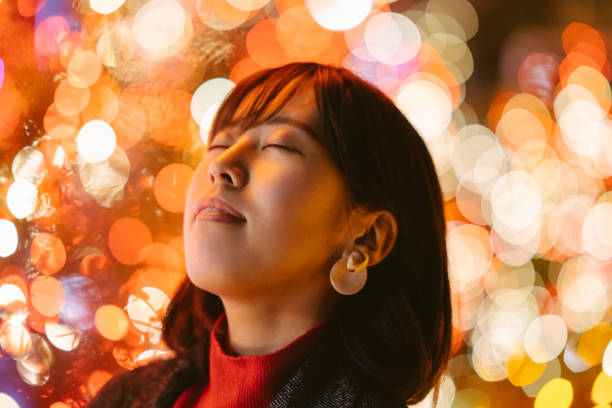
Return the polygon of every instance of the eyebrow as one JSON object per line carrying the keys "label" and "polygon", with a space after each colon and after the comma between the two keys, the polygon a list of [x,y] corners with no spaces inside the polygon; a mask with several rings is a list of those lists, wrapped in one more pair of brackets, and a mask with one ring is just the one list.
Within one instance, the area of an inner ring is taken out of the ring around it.
{"label": "eyebrow", "polygon": [[305,123],[298,120],[287,117],[281,116],[274,116],[265,121],[260,125],[271,124],[287,124],[291,126],[295,127],[307,133],[316,140],[319,142],[320,138],[317,132],[309,125]]}

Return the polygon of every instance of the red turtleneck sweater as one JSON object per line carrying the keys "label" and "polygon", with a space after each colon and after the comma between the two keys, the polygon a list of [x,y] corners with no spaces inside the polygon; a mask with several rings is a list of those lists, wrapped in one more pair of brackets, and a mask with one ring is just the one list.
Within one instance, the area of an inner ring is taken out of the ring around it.
{"label": "red turtleneck sweater", "polygon": [[209,362],[209,382],[205,384],[195,384],[184,391],[175,402],[173,408],[263,408],[267,407],[282,384],[297,367],[311,350],[319,341],[328,327],[329,320],[324,320],[318,323],[284,347],[272,353],[258,356],[252,355],[239,356],[231,347],[227,338],[227,323],[225,311],[216,320],[210,335]]}

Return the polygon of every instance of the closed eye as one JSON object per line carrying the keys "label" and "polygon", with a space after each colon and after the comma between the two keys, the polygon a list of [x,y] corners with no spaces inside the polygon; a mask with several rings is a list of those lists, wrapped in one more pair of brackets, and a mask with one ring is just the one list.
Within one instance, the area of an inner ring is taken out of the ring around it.
{"label": "closed eye", "polygon": [[303,154],[303,153],[298,150],[288,146],[279,144],[266,144],[268,145],[264,145],[263,148],[270,147],[276,147],[292,152],[293,152],[304,155]]}
{"label": "closed eye", "polygon": [[[298,150],[285,145],[277,144],[268,144],[263,146],[263,148],[270,147],[276,147],[292,152],[299,153],[297,154],[304,154]],[[208,151],[210,151],[217,148],[227,148],[230,146],[220,145],[216,145],[208,147]]]}
{"label": "closed eye", "polygon": [[212,146],[208,147],[208,149],[209,151],[216,148],[226,148],[229,146],[218,145],[214,145],[216,146]]}

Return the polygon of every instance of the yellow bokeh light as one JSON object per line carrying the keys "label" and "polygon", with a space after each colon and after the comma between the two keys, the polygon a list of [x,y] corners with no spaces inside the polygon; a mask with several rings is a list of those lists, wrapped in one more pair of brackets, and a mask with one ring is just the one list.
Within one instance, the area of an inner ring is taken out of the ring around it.
{"label": "yellow bokeh light", "polygon": [[36,186],[29,181],[19,178],[14,181],[9,188],[6,196],[7,206],[9,210],[16,218],[23,219],[33,214],[37,207],[38,203],[38,192]]}
{"label": "yellow bokeh light", "polygon": [[134,326],[139,330],[152,336],[152,343],[158,342],[161,338],[162,319],[170,301],[169,297],[160,289],[153,287],[142,287],[140,291],[142,293],[140,296],[130,295],[125,309]]}
{"label": "yellow bokeh light", "polygon": [[451,17],[460,24],[466,37],[462,40],[467,40],[473,37],[478,32],[479,25],[477,12],[471,2],[467,0],[431,0],[426,3],[426,9],[427,13],[443,14]]}
{"label": "yellow bokeh light", "polygon": [[593,366],[601,363],[606,347],[612,340],[612,326],[607,323],[601,323],[582,334],[577,346],[577,352],[582,361],[589,366]]}
{"label": "yellow bokeh light", "polygon": [[612,223],[612,204],[604,202],[596,205],[589,210],[585,217],[582,229],[582,239],[585,250],[593,257],[601,261],[606,261],[612,257],[612,228],[608,228]]}
{"label": "yellow bokeh light", "polygon": [[[574,233],[582,228],[584,218],[593,203],[593,199],[585,195],[571,194],[561,198],[547,215],[547,227],[544,232],[556,250],[565,255],[570,256],[575,256],[583,251],[582,240],[579,234]],[[567,182],[567,179],[571,177],[571,173],[564,171],[569,170],[568,166],[562,163],[561,168],[561,178],[562,182]]]}
{"label": "yellow bokeh light", "polygon": [[44,156],[40,151],[30,146],[26,146],[17,153],[12,163],[12,171],[13,177],[27,180],[36,185],[40,184],[46,173]]}
{"label": "yellow bokeh light", "polygon": [[463,388],[456,393],[455,398],[452,403],[452,408],[469,408],[480,407],[487,408],[491,407],[490,397],[483,391],[479,389],[475,388]]}
{"label": "yellow bokeh light", "polygon": [[377,60],[385,64],[392,65],[399,65],[407,62],[416,56],[421,45],[421,36],[417,26],[407,17],[400,13],[378,13],[369,20],[365,29],[365,44],[369,53]]}
{"label": "yellow bokeh light", "polygon": [[545,363],[555,358],[561,353],[565,346],[567,341],[567,328],[562,318],[556,315],[547,314],[549,315],[541,315],[537,317],[531,322],[524,335],[524,346],[525,350],[531,359],[537,363]]}
{"label": "yellow bokeh light", "polygon": [[90,0],[90,5],[91,9],[100,14],[109,14],[119,9],[125,2],[125,0]]}
{"label": "yellow bokeh light", "polygon": [[224,78],[214,78],[205,82],[199,86],[192,96],[190,108],[192,117],[196,123],[200,123],[205,115],[212,106],[219,105],[233,88],[236,85],[231,80]]}
{"label": "yellow bokeh light", "polygon": [[93,196],[100,205],[110,207],[117,200],[122,198],[123,191],[128,179],[130,168],[129,158],[123,149],[116,147],[109,159],[96,163],[86,163],[80,156],[78,157],[79,177],[85,191]]}
{"label": "yellow bokeh light", "polygon": [[242,10],[233,6],[226,0],[196,0],[196,12],[200,20],[209,27],[216,30],[229,30],[238,27],[253,15],[254,11]]}
{"label": "yellow bokeh light", "polygon": [[504,289],[530,289],[534,284],[536,272],[532,262],[528,262],[522,265],[516,266],[512,266],[501,261],[498,257],[494,257],[488,270],[483,280],[484,288],[491,297],[496,291]]}
{"label": "yellow bokeh light", "polygon": [[604,372],[608,375],[612,377],[612,339],[608,344],[604,352],[602,359],[602,368]]}
{"label": "yellow bokeh light", "polygon": [[270,2],[270,0],[226,0],[228,4],[235,8],[239,10],[248,11],[253,11],[259,9],[264,6]]}
{"label": "yellow bokeh light", "polygon": [[594,382],[591,394],[592,401],[598,404],[607,404],[612,402],[612,376],[608,376],[603,370],[597,377]]}
{"label": "yellow bokeh light", "polygon": [[77,137],[77,150],[84,161],[88,163],[96,163],[101,162],[109,158],[115,149],[116,145],[116,136],[114,131],[110,125],[103,121],[98,119],[87,122],[81,129]]}
{"label": "yellow bokeh light", "polygon": [[475,124],[463,127],[457,134],[459,142],[455,150],[451,160],[453,169],[458,179],[469,189],[474,192],[483,193],[490,190],[492,186],[501,176],[507,172],[509,165],[503,149],[495,135],[487,128],[481,125]]}
{"label": "yellow bokeh light", "polygon": [[208,139],[211,128],[218,110],[221,104],[214,104],[208,108],[202,117],[199,123],[200,137],[204,145],[206,146],[208,142]]}
{"label": "yellow bokeh light", "polygon": [[30,332],[24,324],[20,323],[15,323],[5,322],[0,328],[0,346],[4,352],[8,353],[14,358],[18,358],[26,355],[32,349],[32,337]]}
{"label": "yellow bokeh light", "polygon": [[573,399],[573,388],[571,382],[562,378],[555,378],[547,383],[539,392],[535,400],[534,408],[567,408],[570,406]]}
{"label": "yellow bokeh light", "polygon": [[7,257],[11,255],[16,251],[18,244],[18,232],[13,222],[5,219],[0,219],[0,257]]}
{"label": "yellow bokeh light", "polygon": [[[605,312],[608,303],[604,274],[596,260],[587,255],[582,255],[565,262],[560,272],[557,283],[559,297],[562,305],[562,316],[568,327],[575,332],[583,332],[592,328],[599,323]],[[587,331],[585,339],[592,335]],[[603,344],[599,353],[603,353]]]}
{"label": "yellow bokeh light", "polygon": [[465,224],[451,230],[447,235],[447,241],[449,264],[449,270],[452,286],[456,291],[464,291],[476,285],[487,270],[492,259],[493,254],[488,233],[484,228],[469,224]]}
{"label": "yellow bokeh light", "polygon": [[126,24],[116,24],[113,28],[106,31],[99,38],[96,48],[96,52],[102,64],[112,68],[120,66],[128,62],[133,56],[135,43],[132,32]]}
{"label": "yellow bokeh light", "polygon": [[[494,243],[499,257],[505,262],[515,265],[525,263],[532,257],[539,246],[539,233],[541,226],[541,216],[542,200],[538,184],[529,173],[520,170],[509,172],[497,179],[490,192],[490,199],[492,222],[492,226],[499,242]],[[525,258],[509,259],[521,252],[525,254]],[[508,259],[504,253],[503,247],[512,255]]]}
{"label": "yellow bokeh light", "polygon": [[574,152],[579,155],[590,157],[597,155],[606,142],[612,141],[612,125],[606,120],[606,112],[601,109],[599,105],[589,100],[583,99],[577,99],[568,103],[562,113],[558,120],[564,142]]}
{"label": "yellow bokeh light", "polygon": [[525,354],[520,354],[506,361],[506,369],[508,372],[508,379],[514,386],[525,386],[534,383],[542,376],[546,369],[546,363],[537,363],[532,360]]}
{"label": "yellow bokeh light", "polygon": [[0,285],[0,306],[6,307],[14,303],[22,304],[25,305],[26,299],[25,295],[22,290],[19,286],[12,284],[7,283]]}
{"label": "yellow bokeh light", "polygon": [[134,17],[132,25],[132,33],[137,44],[146,52],[148,56],[154,59],[166,58],[175,54],[181,51],[190,39],[193,29],[190,16],[186,12],[179,2],[172,0],[151,0],[139,9]]}
{"label": "yellow bokeh light", "polygon": [[372,0],[305,0],[306,7],[316,22],[326,29],[340,31],[349,29],[354,27],[361,23],[367,16],[372,8]]}
{"label": "yellow bokeh light", "polygon": [[463,83],[469,79],[473,73],[474,63],[471,51],[465,42],[461,38],[446,32],[437,32],[425,38],[424,42],[432,46],[438,51],[453,74],[458,83]]}
{"label": "yellow bokeh light", "polygon": [[50,342],[59,349],[66,351],[70,351],[76,348],[80,344],[81,333],[77,330],[65,325],[56,323],[49,321],[45,321],[45,332]]}
{"label": "yellow bokeh light", "polygon": [[525,394],[531,398],[535,398],[542,387],[546,384],[551,380],[555,378],[560,377],[561,373],[561,365],[558,359],[553,359],[545,365],[545,369],[542,375],[535,382],[528,385],[522,386],[522,389]]}
{"label": "yellow bokeh light", "polygon": [[16,401],[11,397],[7,394],[3,393],[0,393],[0,406],[4,408],[20,408]]}
{"label": "yellow bokeh light", "polygon": [[440,136],[450,123],[452,112],[452,103],[448,94],[437,85],[426,80],[417,79],[417,80],[407,82],[401,89],[397,97],[396,104],[399,108],[415,127],[423,138],[427,140],[434,140]]}

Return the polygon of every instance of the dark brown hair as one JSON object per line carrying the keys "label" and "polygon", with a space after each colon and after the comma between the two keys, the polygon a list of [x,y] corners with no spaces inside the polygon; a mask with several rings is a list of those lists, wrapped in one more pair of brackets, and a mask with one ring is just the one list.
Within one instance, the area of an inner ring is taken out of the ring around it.
{"label": "dark brown hair", "polygon": [[[383,261],[370,267],[366,286],[357,295],[341,296],[334,322],[339,330],[343,350],[357,369],[389,393],[409,403],[415,403],[424,398],[431,389],[438,385],[449,358],[451,339],[451,308],[442,195],[432,159],[422,139],[405,117],[385,94],[346,69],[314,63],[293,63],[280,67],[260,71],[239,82],[221,106],[210,133],[211,137],[230,123],[239,107],[247,113],[244,117],[247,126],[263,122],[279,112],[301,86],[313,87],[323,132],[320,142],[341,171],[348,186],[353,204],[374,210],[390,210],[398,221],[398,235],[394,247]],[[187,278],[169,305],[164,321],[163,338],[168,346],[179,353],[186,353],[197,344],[200,350],[205,349],[212,324],[223,311],[220,297],[195,287]]]}

